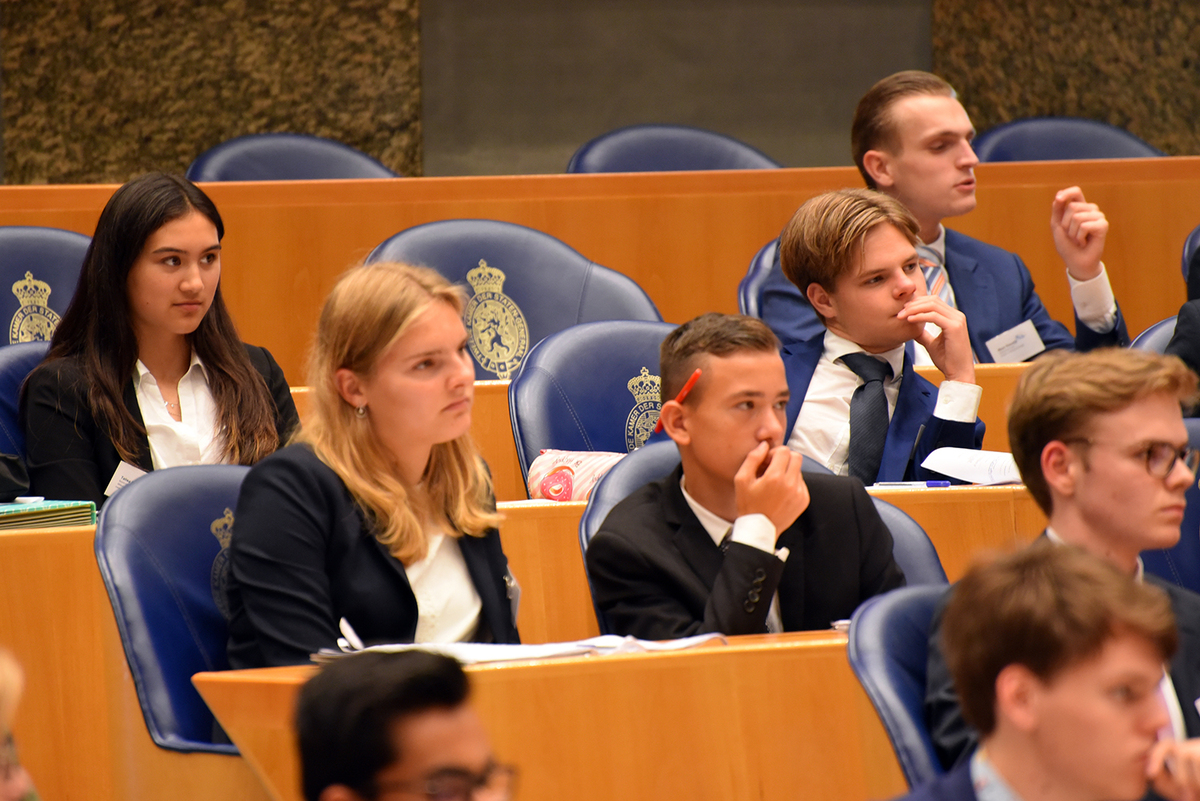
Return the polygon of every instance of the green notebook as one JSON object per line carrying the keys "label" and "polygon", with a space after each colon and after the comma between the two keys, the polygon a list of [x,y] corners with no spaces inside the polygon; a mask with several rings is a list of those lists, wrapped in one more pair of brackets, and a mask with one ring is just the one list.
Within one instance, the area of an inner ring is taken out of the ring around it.
{"label": "green notebook", "polygon": [[30,503],[0,503],[0,530],[72,526],[94,525],[96,521],[96,513],[95,504],[90,501],[41,501]]}

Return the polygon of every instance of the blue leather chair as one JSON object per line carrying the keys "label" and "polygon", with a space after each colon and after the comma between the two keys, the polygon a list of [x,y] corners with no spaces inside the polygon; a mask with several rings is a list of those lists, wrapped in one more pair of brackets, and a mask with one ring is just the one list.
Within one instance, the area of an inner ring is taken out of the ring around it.
{"label": "blue leather chair", "polygon": [[522,475],[527,477],[530,465],[543,449],[627,452],[643,445],[650,438],[660,410],[659,349],[662,341],[676,326],[660,322],[623,320],[592,323],[575,326],[546,338],[531,350],[509,387],[510,416]]}
{"label": "blue leather chair", "polygon": [[228,637],[224,591],[227,574],[227,548],[240,486],[249,468],[229,465],[206,465],[156,470],[138,479],[111,496],[100,512],[94,547],[147,727],[154,742],[162,748],[187,752],[239,753],[234,746],[213,742],[214,717],[190,681],[196,672],[228,669],[226,646]]}
{"label": "blue leather chair", "polygon": [[[1196,592],[1200,592],[1200,489],[1194,481],[1186,493],[1186,510],[1181,526],[1180,542],[1168,549],[1143,551],[1141,555],[1145,571]],[[1186,418],[1184,422],[1188,431],[1189,446],[1200,449],[1200,418]]]}
{"label": "blue leather chair", "polygon": [[3,341],[9,344],[45,340],[49,340],[73,296],[84,258],[91,241],[90,237],[71,231],[54,228],[30,226],[1,226],[0,231],[0,324],[8,329]]}
{"label": "blue leather chair", "polygon": [[901,588],[867,600],[854,612],[849,629],[848,654],[850,664],[880,717],[910,788],[925,782],[943,773],[924,722],[923,706],[925,693],[928,638],[933,613],[946,590],[944,584]]}
{"label": "blue leather chair", "polygon": [[1092,159],[1119,158],[1160,157],[1167,155],[1123,129],[1099,121],[1073,117],[1035,117],[1013,121],[993,128],[977,136],[972,144],[980,162]]}
{"label": "blue leather chair", "polygon": [[[586,553],[588,545],[613,507],[638,488],[671,472],[680,462],[678,450],[674,443],[668,440],[648,444],[632,453],[613,466],[594,487],[580,521],[579,537],[586,570]],[[893,556],[905,574],[908,585],[934,584],[946,586],[947,579],[934,546],[919,524],[899,508],[883,500],[872,497],[875,508],[893,536]],[[806,457],[802,466],[803,472],[829,474],[829,469]],[[611,630],[600,610],[595,608],[602,634]]]}
{"label": "blue leather chair", "polygon": [[305,134],[285,133],[265,133],[241,136],[219,144],[197,157],[187,169],[186,177],[193,182],[391,178],[399,177],[396,173],[365,153],[337,141]]}
{"label": "blue leather chair", "polygon": [[508,379],[515,373],[533,345],[552,334],[577,324],[606,320],[633,320],[658,321],[662,319],[650,298],[634,281],[615,271],[596,264],[556,238],[525,226],[492,220],[464,219],[429,223],[402,231],[380,244],[367,256],[367,262],[397,261],[432,267],[451,281],[470,284],[473,292],[463,316],[471,336],[469,346],[476,363],[476,379]]}
{"label": "blue leather chair", "polygon": [[1181,263],[1183,277],[1185,281],[1189,278],[1190,265],[1198,249],[1200,249],[1200,224],[1197,227],[1192,230],[1186,238],[1183,246]]}
{"label": "blue leather chair", "polygon": [[581,146],[572,157],[567,167],[567,173],[603,173],[626,172],[716,170],[773,169],[782,166],[753,147],[726,135],[689,126],[657,124],[645,124],[625,127],[611,131],[593,139]]}
{"label": "blue leather chair", "polygon": [[1130,344],[1131,348],[1163,354],[1174,334],[1176,323],[1176,316],[1172,316],[1150,326],[1135,337]]}
{"label": "blue leather chair", "polygon": [[49,348],[49,341],[38,341],[0,347],[0,453],[14,454],[24,460],[25,452],[25,436],[19,417],[20,390],[27,376],[43,359]]}
{"label": "blue leather chair", "polygon": [[760,311],[761,305],[761,294],[763,286],[770,275],[778,246],[778,238],[763,246],[754,257],[744,278],[738,284],[738,303],[740,313],[755,317],[761,317]]}

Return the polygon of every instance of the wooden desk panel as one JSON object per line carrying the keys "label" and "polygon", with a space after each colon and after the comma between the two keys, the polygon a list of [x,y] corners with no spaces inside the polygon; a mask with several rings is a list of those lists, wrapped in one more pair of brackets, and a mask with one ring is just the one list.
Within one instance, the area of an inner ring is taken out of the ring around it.
{"label": "wooden desk panel", "polygon": [[[729,801],[810,798],[850,799],[887,798],[905,791],[905,783],[880,722],[846,662],[844,634],[811,632],[774,637],[730,638],[730,644],[681,653],[571,659],[470,668],[473,704],[485,722],[498,757],[521,768],[520,796],[524,801],[625,799],[631,801],[689,798]],[[308,667],[198,674],[193,681],[277,801],[298,800],[296,758],[290,726],[295,694],[314,669]]]}
{"label": "wooden desk panel", "polygon": [[[976,382],[983,388],[978,416],[986,425],[983,447],[987,450],[1009,452],[1007,424],[1008,410],[1019,378],[1028,367],[1027,363],[1014,364],[976,364]],[[938,387],[944,379],[944,375],[934,366],[915,367],[916,372]]]}
{"label": "wooden desk panel", "polygon": [[[704,311],[736,311],[736,286],[760,246],[777,236],[797,206],[820,191],[862,184],[853,167],[702,173],[662,173],[207,184],[226,222],[222,290],[246,340],[269,347],[293,383],[303,383],[303,361],[322,301],[339,274],[390,235],[419,223],[462,217],[492,218],[530,226],[562,239],[590,259],[629,275],[647,291],[667,321],[682,322]],[[1178,265],[1183,240],[1200,218],[1200,157],[1156,159],[988,164],[979,166],[978,210],[949,222],[952,227],[1022,255],[1052,316],[1070,324],[1073,318],[1062,262],[1056,255],[1048,229],[1049,206],[1056,190],[1077,183],[1103,208],[1112,224],[1104,257],[1131,334],[1175,313],[1186,296]],[[92,234],[99,212],[115,186],[0,186],[0,224],[50,225]]]}
{"label": "wooden desk panel", "polygon": [[0,532],[0,643],[12,650],[26,671],[27,686],[14,727],[22,758],[44,799],[58,801],[112,801],[166,798],[188,801],[211,801],[218,798],[265,799],[265,792],[242,758],[211,754],[187,754],[159,749],[149,738],[93,551],[94,527]]}

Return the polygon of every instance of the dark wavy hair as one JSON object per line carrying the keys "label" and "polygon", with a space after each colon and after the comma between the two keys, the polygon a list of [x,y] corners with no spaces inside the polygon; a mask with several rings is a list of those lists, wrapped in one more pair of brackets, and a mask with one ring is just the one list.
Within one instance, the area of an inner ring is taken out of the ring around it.
{"label": "dark wavy hair", "polygon": [[[177,175],[150,172],[123,185],[112,196],[101,213],[92,242],[87,250],[75,294],[54,334],[45,364],[66,358],[77,358],[88,388],[88,402],[93,415],[108,434],[121,457],[134,464],[145,429],[135,419],[123,402],[124,389],[135,373],[139,347],[132,327],[127,291],[128,275],[150,236],[167,223],[197,211],[215,225],[219,241],[224,235],[223,221],[211,199],[193,183]],[[224,435],[223,456],[231,463],[252,464],[278,448],[274,403],[264,379],[253,367],[223,301],[219,282],[211,306],[188,341],[205,366],[217,411],[217,427]]]}

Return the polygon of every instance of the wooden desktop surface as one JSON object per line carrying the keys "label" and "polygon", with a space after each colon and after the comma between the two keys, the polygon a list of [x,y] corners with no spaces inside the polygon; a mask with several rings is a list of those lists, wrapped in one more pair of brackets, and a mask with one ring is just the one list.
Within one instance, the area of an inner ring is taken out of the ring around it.
{"label": "wooden desktop surface", "polygon": [[[489,732],[497,758],[520,767],[518,797],[525,801],[706,799],[740,801],[806,798],[850,799],[889,798],[906,790],[905,783],[881,723],[847,664],[845,635],[832,632],[803,633],[730,639],[729,643],[682,652],[565,659],[471,667],[472,702]],[[196,674],[193,682],[276,801],[300,799],[292,720],[296,692],[315,669],[303,667]]]}
{"label": "wooden desktop surface", "polygon": [[[667,321],[679,323],[705,311],[736,311],[736,287],[758,249],[776,236],[801,202],[823,191],[862,184],[853,167],[715,172],[429,178],[362,181],[314,181],[206,184],[222,214],[227,233],[223,246],[222,290],[245,340],[269,347],[293,384],[304,384],[303,366],[321,302],[339,274],[392,234],[423,222],[479,216],[522,224],[556,236],[592,260],[630,276],[650,295]],[[1022,255],[1052,316],[1073,326],[1068,285],[1048,229],[1050,204],[1056,190],[1078,183],[1111,221],[1104,262],[1132,334],[1176,312],[1186,296],[1179,265],[1183,240],[1200,219],[1200,156],[1153,159],[987,164],[978,166],[978,209],[948,222],[951,227]],[[116,186],[0,186],[0,224],[54,225],[92,235],[100,211]]]}

